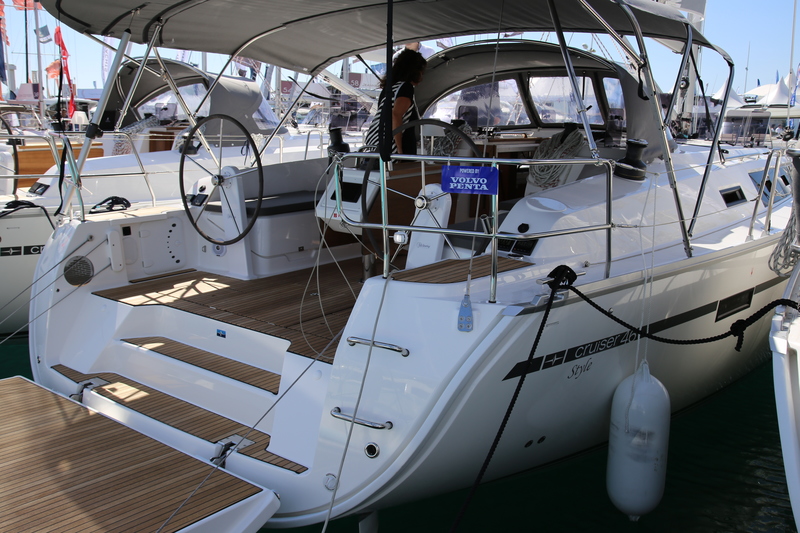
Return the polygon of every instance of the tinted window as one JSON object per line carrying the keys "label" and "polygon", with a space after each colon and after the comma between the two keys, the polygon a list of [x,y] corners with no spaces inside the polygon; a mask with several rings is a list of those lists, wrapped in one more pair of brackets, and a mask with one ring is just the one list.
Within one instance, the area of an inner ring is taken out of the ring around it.
{"label": "tinted window", "polygon": [[[581,121],[578,112],[578,102],[574,96],[569,78],[564,76],[556,77],[530,77],[529,84],[531,96],[543,123],[577,123]],[[603,118],[597,100],[592,80],[586,77],[578,77],[578,85],[582,93],[583,101],[587,108],[587,114],[590,124],[604,124]]]}

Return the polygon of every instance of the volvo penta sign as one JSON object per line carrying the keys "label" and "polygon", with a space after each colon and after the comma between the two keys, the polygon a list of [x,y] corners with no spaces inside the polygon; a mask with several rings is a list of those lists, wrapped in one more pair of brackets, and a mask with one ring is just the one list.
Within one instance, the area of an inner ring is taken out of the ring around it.
{"label": "volvo penta sign", "polygon": [[454,166],[446,165],[442,167],[442,191],[450,193],[483,194],[490,195],[494,195],[498,194],[498,177],[499,175],[497,167],[471,166]]}

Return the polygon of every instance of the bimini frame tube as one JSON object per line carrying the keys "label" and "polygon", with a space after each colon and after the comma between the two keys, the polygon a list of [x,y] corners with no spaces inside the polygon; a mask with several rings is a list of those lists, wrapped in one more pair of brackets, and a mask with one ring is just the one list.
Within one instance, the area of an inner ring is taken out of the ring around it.
{"label": "bimini frame tube", "polygon": [[[98,129],[97,125],[108,104],[113,83],[106,83],[104,87],[92,118],[90,125],[86,131],[86,138],[82,147],[77,164],[77,169],[80,174],[91,147],[91,141],[94,139]],[[118,48],[109,70],[110,74],[118,72],[124,56],[124,52],[131,38],[131,31],[125,30],[122,35]]]}
{"label": "bimini frame tube", "polygon": [[677,186],[677,180],[671,155],[666,125],[664,121],[658,97],[655,91],[655,83],[650,66],[643,35],[637,19],[627,4],[619,3],[620,7],[627,16],[634,30],[638,46],[641,52],[640,56],[643,62],[638,71],[646,77],[645,84],[649,90],[648,96],[654,108],[655,115],[661,122],[661,138],[663,149],[663,158],[675,205],[678,217],[679,225],[686,255],[692,258],[692,250],[689,236]]}
{"label": "bimini frame tube", "polygon": [[[113,51],[116,55],[118,49],[106,42],[97,38],[97,37],[85,31],[82,35],[92,40],[98,44]],[[161,74],[141,63],[139,59],[132,57],[126,53],[125,53],[123,58],[137,65],[143,66],[146,70],[155,75],[158,76]]]}
{"label": "bimini frame tube", "polygon": [[152,37],[148,44],[143,57],[139,66],[122,107],[122,109],[115,125],[115,131],[120,129],[121,124],[124,118],[127,113],[132,101],[133,95],[140,81],[144,71],[146,63],[151,53],[155,43],[159,37],[162,25],[158,24],[155,29]]}
{"label": "bimini frame tube", "polygon": [[[698,194],[698,196],[688,231],[690,237],[692,234],[698,217],[706,186],[717,150],[725,113],[731,90],[734,76],[734,65],[732,61],[726,58],[729,65],[730,71],[721,109],[718,118],[711,147]],[[761,179],[766,179],[766,176]]]}
{"label": "bimini frame tube", "polygon": [[[157,47],[153,49],[154,56],[158,62],[162,70],[164,79],[167,83],[175,96],[178,103],[186,115],[189,122],[192,127],[196,126],[197,122],[195,115],[186,103],[180,92],[178,87],[165,65],[159,53]],[[199,139],[217,167],[219,166],[219,161],[204,136],[202,132],[198,131],[197,135]],[[159,32],[155,31],[154,35]]]}
{"label": "bimini frame tube", "polygon": [[[78,160],[75,165],[77,174],[76,178],[80,175],[85,161],[88,157],[91,147],[93,139],[98,135],[99,128],[97,124],[105,110],[108,102],[113,84],[107,82],[103,88],[101,95],[89,125],[86,131],[85,137]],[[118,72],[124,56],[124,50],[126,49],[131,37],[131,31],[126,29],[122,34],[118,49],[113,60],[110,68],[110,72]],[[68,191],[63,203],[63,208],[67,213],[74,195],[76,186],[68,186]]]}
{"label": "bimini frame tube", "polygon": [[591,132],[591,128],[586,111],[587,111],[570,56],[559,18],[555,6],[554,0],[548,0],[549,7],[552,21],[555,27],[561,51],[568,73],[573,93],[578,103],[578,111],[586,136],[593,159],[598,159],[599,155],[597,147]]}
{"label": "bimini frame tube", "polygon": [[682,58],[668,107],[667,107],[664,119],[665,124],[668,124],[673,110],[677,103],[677,98],[679,91],[683,73],[685,69],[691,54],[691,48],[693,40],[693,31],[691,26],[687,26],[687,40],[684,47]]}

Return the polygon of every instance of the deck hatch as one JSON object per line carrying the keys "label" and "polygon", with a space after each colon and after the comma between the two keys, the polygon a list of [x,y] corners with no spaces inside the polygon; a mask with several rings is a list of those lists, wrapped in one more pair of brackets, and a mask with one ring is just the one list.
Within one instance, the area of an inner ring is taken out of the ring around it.
{"label": "deck hatch", "polygon": [[724,189],[720,190],[720,193],[727,207],[731,207],[746,202],[747,200],[740,185],[732,188]]}

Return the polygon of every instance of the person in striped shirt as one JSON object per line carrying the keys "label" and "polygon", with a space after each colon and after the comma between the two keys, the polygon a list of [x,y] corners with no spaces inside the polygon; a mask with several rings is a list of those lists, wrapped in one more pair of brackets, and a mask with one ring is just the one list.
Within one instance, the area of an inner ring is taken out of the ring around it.
{"label": "person in striped shirt", "polygon": [[[427,62],[425,58],[417,51],[407,48],[398,54],[394,60],[392,68],[392,76],[393,84],[391,91],[393,100],[392,113],[392,131],[404,124],[420,118],[414,97],[414,87],[422,81]],[[416,154],[417,141],[415,128],[409,128],[393,136],[392,143],[392,153],[405,154]],[[378,140],[379,116],[376,116],[371,123],[366,136],[365,144],[377,150]],[[383,92],[379,102],[378,109],[382,109],[386,92]],[[385,83],[385,77],[381,82],[381,88]]]}

